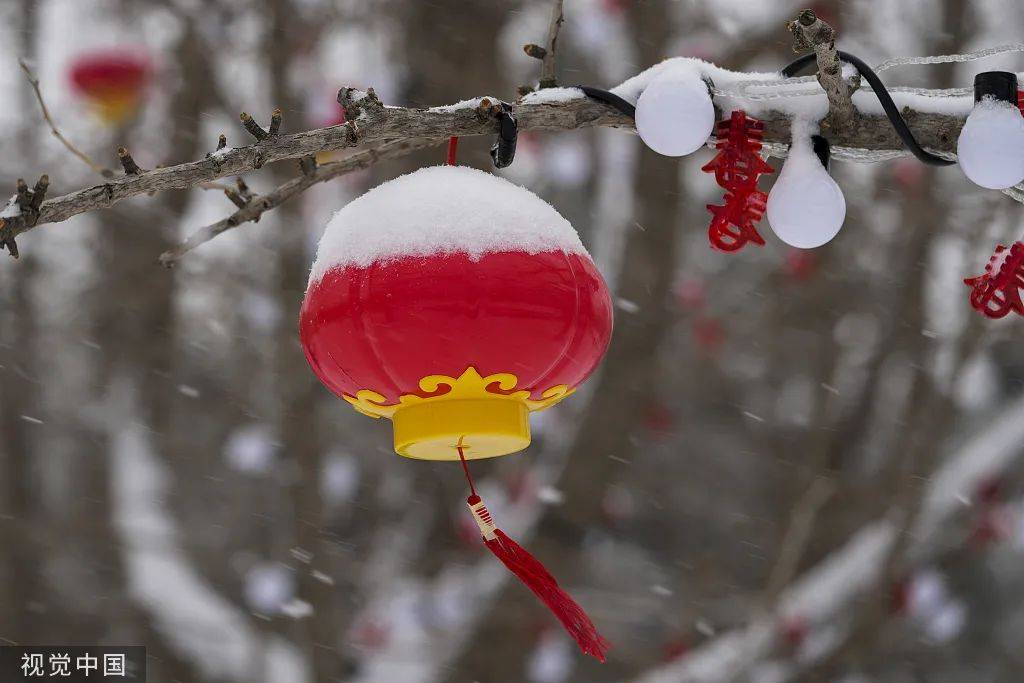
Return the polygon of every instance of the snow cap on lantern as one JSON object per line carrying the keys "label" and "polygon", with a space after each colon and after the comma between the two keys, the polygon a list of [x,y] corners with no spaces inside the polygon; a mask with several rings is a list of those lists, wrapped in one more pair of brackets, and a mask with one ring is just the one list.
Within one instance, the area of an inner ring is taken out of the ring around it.
{"label": "snow cap on lantern", "polygon": [[569,395],[592,371],[607,348],[611,326],[611,303],[605,284],[571,225],[546,202],[524,189],[488,173],[464,167],[448,166],[422,169],[379,186],[348,204],[331,219],[321,241],[300,316],[300,335],[310,365],[326,386],[367,416],[392,418],[396,452],[414,458],[456,460],[460,444],[467,458],[493,457],[521,450],[531,442],[527,414],[550,406]]}

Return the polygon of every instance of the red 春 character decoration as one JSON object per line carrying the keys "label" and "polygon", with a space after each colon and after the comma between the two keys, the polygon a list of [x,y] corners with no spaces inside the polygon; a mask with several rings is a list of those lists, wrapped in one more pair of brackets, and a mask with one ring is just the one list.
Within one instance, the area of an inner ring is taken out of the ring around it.
{"label": "red \u6625 character decoration", "polygon": [[727,191],[724,197],[725,205],[707,205],[708,210],[713,214],[709,230],[709,239],[713,248],[727,252],[738,251],[750,241],[763,246],[764,240],[754,226],[763,216],[768,195],[757,189],[758,176],[775,171],[759,154],[762,147],[763,123],[746,115],[742,110],[732,111],[730,119],[718,123],[716,147],[719,151],[711,162],[702,167],[702,171],[715,174],[717,183]]}
{"label": "red \u6625 character decoration", "polygon": [[1024,242],[1017,241],[1009,249],[1002,245],[998,245],[983,274],[977,277],[964,279],[964,283],[971,288],[970,303],[977,310],[990,318],[1001,318],[1013,311],[1024,316],[1024,302],[1022,302],[1020,290],[1024,285]]}

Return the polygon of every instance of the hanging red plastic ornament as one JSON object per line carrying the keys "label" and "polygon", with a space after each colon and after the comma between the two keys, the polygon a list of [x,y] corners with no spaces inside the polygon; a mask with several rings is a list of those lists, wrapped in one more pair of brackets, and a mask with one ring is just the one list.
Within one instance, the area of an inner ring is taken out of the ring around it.
{"label": "hanging red plastic ornament", "polygon": [[149,60],[137,51],[125,49],[90,52],[79,56],[72,63],[69,75],[71,83],[76,93],[88,101],[103,122],[111,126],[121,126],[137,112],[152,71]]}
{"label": "hanging red plastic ornament", "polygon": [[[310,366],[327,387],[365,415],[392,419],[395,450],[406,458],[461,461],[469,480],[467,460],[500,456],[522,450],[530,444],[528,413],[545,409],[566,398],[596,367],[608,346],[612,321],[611,300],[605,284],[571,225],[541,198],[493,174],[454,165],[422,169],[379,186],[345,206],[331,219],[322,238],[300,315],[300,337]],[[607,644],[584,613],[535,558],[498,530],[469,479],[472,494],[467,502],[488,548],[552,610],[585,652],[603,660]]]}
{"label": "hanging red plastic ornament", "polygon": [[720,320],[714,317],[704,316],[695,317],[692,324],[692,333],[694,342],[698,350],[703,354],[711,358],[717,357],[726,340],[726,329]]}
{"label": "hanging red plastic ornament", "polygon": [[702,167],[702,171],[715,174],[716,182],[726,190],[724,205],[709,204],[707,208],[713,214],[709,230],[709,239],[713,248],[727,252],[737,251],[750,242],[760,245],[766,244],[754,226],[764,215],[768,194],[756,189],[759,175],[775,171],[760,155],[763,123],[747,115],[741,110],[732,111],[730,119],[718,122],[716,148],[718,152],[711,162]]}
{"label": "hanging red plastic ornament", "polygon": [[985,268],[985,272],[980,276],[965,279],[964,283],[971,288],[970,303],[977,310],[992,319],[1002,318],[1012,311],[1024,316],[1024,303],[1021,298],[1020,288],[1024,288],[1024,243],[1017,241],[1009,249],[1002,245],[997,245],[996,249]]}
{"label": "hanging red plastic ornament", "polygon": [[819,265],[819,259],[814,251],[802,249],[792,249],[786,254],[783,266],[783,271],[786,276],[797,282],[807,282],[817,273]]}
{"label": "hanging red plastic ornament", "polygon": [[782,644],[789,652],[794,653],[800,650],[806,640],[810,630],[810,624],[808,618],[801,614],[790,614],[781,617],[777,626],[778,632],[778,636]]}

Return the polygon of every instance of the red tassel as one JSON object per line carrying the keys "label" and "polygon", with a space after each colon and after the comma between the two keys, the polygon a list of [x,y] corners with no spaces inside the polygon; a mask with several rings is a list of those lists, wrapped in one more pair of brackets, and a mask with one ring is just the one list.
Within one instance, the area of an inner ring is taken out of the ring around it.
{"label": "red tassel", "polygon": [[593,623],[584,611],[559,584],[540,562],[495,526],[489,512],[478,495],[474,494],[467,499],[467,503],[479,527],[487,548],[540,599],[544,602],[578,644],[582,652],[604,662],[606,652],[610,645],[606,639],[599,634]]}

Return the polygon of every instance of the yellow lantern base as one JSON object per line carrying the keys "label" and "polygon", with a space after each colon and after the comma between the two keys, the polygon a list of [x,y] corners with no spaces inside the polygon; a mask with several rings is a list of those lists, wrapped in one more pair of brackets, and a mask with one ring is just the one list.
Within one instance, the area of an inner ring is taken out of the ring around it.
{"label": "yellow lantern base", "polygon": [[401,407],[392,415],[396,453],[409,458],[431,460],[459,460],[458,446],[462,446],[466,459],[481,459],[509,454],[525,449],[531,442],[527,405],[521,401],[493,398],[427,402]]}
{"label": "yellow lantern base", "polygon": [[139,98],[135,93],[111,91],[93,99],[94,111],[103,123],[111,127],[119,127],[134,117],[139,108]]}
{"label": "yellow lantern base", "polygon": [[369,389],[359,390],[355,396],[342,396],[356,411],[374,418],[388,417],[393,421],[395,450],[399,454],[410,458],[432,460],[460,460],[457,448],[460,444],[467,459],[480,459],[504,455],[525,449],[531,443],[528,414],[550,407],[573,393],[574,389],[564,384],[553,386],[542,392],[539,400],[532,399],[529,390],[517,390],[518,378],[512,373],[499,373],[482,376],[470,365],[458,378],[439,374],[427,376],[418,381],[420,390],[430,395],[403,394],[397,403],[388,403],[384,395]]}

